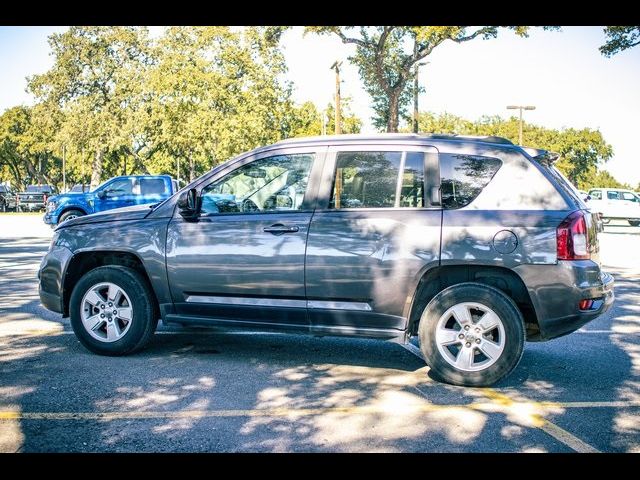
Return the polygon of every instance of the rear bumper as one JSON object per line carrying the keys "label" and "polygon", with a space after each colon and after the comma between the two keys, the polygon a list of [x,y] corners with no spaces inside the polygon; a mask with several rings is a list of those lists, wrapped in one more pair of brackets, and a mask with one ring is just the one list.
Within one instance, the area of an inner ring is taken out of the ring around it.
{"label": "rear bumper", "polygon": [[[581,261],[559,261],[557,265],[534,265],[520,266],[515,269],[527,287],[536,312],[540,333],[528,339],[532,341],[550,340],[570,333],[605,313],[612,305],[615,298],[613,276],[601,270],[597,264],[589,260]],[[595,300],[590,310],[579,310],[578,303],[585,298]]]}
{"label": "rear bumper", "polygon": [[546,340],[556,338],[573,332],[606,312],[614,302],[615,296],[613,288],[614,280],[610,274],[603,272],[603,280],[602,285],[582,290],[581,297],[586,299],[597,298],[593,308],[587,311],[578,311],[578,313],[564,317],[554,318],[550,318],[540,322],[541,334],[541,340]]}
{"label": "rear bumper", "polygon": [[18,208],[23,211],[36,211],[43,210],[45,209],[45,205],[40,203],[18,203]]}

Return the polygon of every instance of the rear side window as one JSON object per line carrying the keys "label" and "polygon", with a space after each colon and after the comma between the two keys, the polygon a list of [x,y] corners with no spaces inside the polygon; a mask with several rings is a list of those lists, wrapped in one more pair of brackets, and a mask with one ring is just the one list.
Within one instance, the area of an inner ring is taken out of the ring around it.
{"label": "rear side window", "polygon": [[592,191],[588,194],[593,198],[591,199],[601,200],[602,198],[602,192],[598,190],[593,190],[595,191]]}
{"label": "rear side window", "polygon": [[395,206],[397,182],[402,152],[342,152],[337,155],[336,164],[336,172],[330,208],[379,208]]}
{"label": "rear side window", "polygon": [[614,191],[608,191],[607,194],[607,198],[611,200],[618,200],[619,198],[618,192]]}
{"label": "rear side window", "polygon": [[[424,152],[366,152],[342,152],[337,154],[333,189],[329,208],[339,209],[350,208],[391,208],[395,207],[416,208],[424,207],[424,166],[425,156]],[[404,162],[404,168],[400,172]]]}
{"label": "rear side window", "polygon": [[169,191],[167,183],[161,178],[139,178],[139,187],[140,195],[144,196],[163,195],[169,195]]}
{"label": "rear side window", "polygon": [[491,180],[503,163],[496,158],[470,155],[450,154],[440,154],[441,194],[442,207],[446,209],[454,209],[463,207],[469,204],[475,199]]}

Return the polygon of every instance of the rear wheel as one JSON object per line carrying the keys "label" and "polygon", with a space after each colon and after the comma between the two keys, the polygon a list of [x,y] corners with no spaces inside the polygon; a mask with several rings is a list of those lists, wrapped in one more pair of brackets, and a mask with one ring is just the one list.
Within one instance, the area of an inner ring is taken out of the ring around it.
{"label": "rear wheel", "polygon": [[60,224],[68,220],[82,216],[85,214],[81,211],[76,209],[72,209],[67,211],[60,216],[58,223]]}
{"label": "rear wheel", "polygon": [[480,283],[463,283],[446,288],[434,297],[424,309],[419,323],[419,337],[421,350],[434,375],[448,383],[466,386],[488,386],[508,375],[518,364],[523,353],[525,336],[524,323],[521,313],[513,301],[500,290]]}
{"label": "rear wheel", "polygon": [[635,221],[629,220],[628,222],[631,226],[636,227],[640,226],[640,221]]}
{"label": "rear wheel", "polygon": [[94,269],[85,274],[77,283],[71,295],[70,304],[71,325],[77,337],[86,348],[98,354],[115,356],[129,354],[141,349],[148,343],[157,325],[152,292],[147,282],[141,274],[130,268],[119,266],[107,266]]}

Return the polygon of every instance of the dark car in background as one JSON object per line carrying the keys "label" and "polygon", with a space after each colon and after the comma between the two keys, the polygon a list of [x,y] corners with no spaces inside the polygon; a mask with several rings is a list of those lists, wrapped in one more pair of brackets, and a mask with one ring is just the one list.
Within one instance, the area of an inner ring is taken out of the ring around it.
{"label": "dark car in background", "polygon": [[9,185],[0,185],[0,212],[5,212],[11,210],[15,210],[17,203],[17,194]]}
{"label": "dark car in background", "polygon": [[46,207],[46,203],[48,198],[55,194],[56,190],[52,185],[29,185],[24,192],[20,192],[18,195],[17,210],[23,212],[44,211]]}
{"label": "dark car in background", "polygon": [[434,377],[459,385],[478,386],[492,384],[509,374],[521,359],[525,341],[543,341],[566,335],[606,312],[614,302],[613,277],[601,270],[596,225],[581,197],[553,165],[558,156],[546,151],[516,146],[504,138],[433,135],[388,134],[328,136],[287,140],[243,154],[211,170],[159,205],[124,208],[70,220],[59,225],[39,269],[40,299],[46,308],[70,317],[74,332],[85,348],[102,355],[127,355],[147,345],[160,317],[166,323],[384,339],[404,343],[416,336]]}

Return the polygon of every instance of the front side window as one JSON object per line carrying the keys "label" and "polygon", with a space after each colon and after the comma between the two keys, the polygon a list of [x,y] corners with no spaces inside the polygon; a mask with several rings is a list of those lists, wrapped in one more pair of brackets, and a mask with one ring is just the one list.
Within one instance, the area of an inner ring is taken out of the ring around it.
{"label": "front side window", "polygon": [[132,195],[133,191],[133,183],[131,178],[122,178],[114,181],[106,187],[105,192],[108,197],[119,197],[127,195]]}
{"label": "front side window", "polygon": [[440,155],[441,193],[442,208],[449,209],[461,208],[471,203],[482,191],[501,167],[502,163],[499,159],[495,158],[470,155],[445,153]]}
{"label": "front side window", "polygon": [[623,199],[628,201],[637,202],[638,200],[636,196],[630,192],[622,192],[622,195]]}
{"label": "front side window", "polygon": [[206,187],[202,192],[201,214],[261,213],[281,211],[301,210],[314,157],[314,154],[296,154],[294,155],[280,155],[257,160],[238,168]]}

